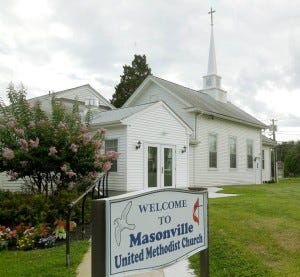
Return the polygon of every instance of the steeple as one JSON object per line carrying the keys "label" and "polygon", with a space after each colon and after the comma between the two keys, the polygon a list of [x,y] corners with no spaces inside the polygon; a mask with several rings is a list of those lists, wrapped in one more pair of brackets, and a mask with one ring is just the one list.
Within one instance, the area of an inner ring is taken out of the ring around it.
{"label": "steeple", "polygon": [[202,91],[208,94],[214,98],[215,99],[222,102],[227,102],[227,92],[221,89],[221,77],[217,75],[217,66],[216,62],[215,45],[214,41],[213,22],[213,14],[216,11],[211,8],[209,12],[208,13],[210,14],[211,18],[211,34],[210,38],[209,55],[208,64],[207,75],[203,77],[204,84],[203,87],[204,87]]}

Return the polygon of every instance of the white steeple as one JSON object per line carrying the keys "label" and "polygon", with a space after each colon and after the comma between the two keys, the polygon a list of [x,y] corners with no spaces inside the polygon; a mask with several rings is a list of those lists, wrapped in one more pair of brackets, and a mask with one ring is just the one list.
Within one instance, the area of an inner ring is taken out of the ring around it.
{"label": "white steeple", "polygon": [[208,94],[217,100],[226,103],[227,101],[227,92],[221,89],[221,77],[217,75],[217,68],[215,50],[214,38],[213,27],[213,14],[216,11],[211,8],[209,12],[208,12],[211,16],[211,33],[210,40],[209,55],[208,64],[207,75],[203,77],[204,84],[203,87],[204,87],[202,91]]}
{"label": "white steeple", "polygon": [[215,52],[214,39],[213,31],[213,27],[212,25],[211,30],[210,44],[209,53],[208,66],[207,75],[217,75],[216,54],[215,56]]}

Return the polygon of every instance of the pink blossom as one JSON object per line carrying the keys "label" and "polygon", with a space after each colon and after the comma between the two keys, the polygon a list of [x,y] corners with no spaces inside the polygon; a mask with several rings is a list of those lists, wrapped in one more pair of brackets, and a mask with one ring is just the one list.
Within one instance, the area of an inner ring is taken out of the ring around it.
{"label": "pink blossom", "polygon": [[100,149],[102,146],[103,145],[101,141],[97,140],[95,140],[94,142],[93,140],[93,145],[98,149]]}
{"label": "pink blossom", "polygon": [[61,170],[64,172],[68,171],[67,170],[67,165],[65,163],[62,167],[61,165]]}
{"label": "pink blossom", "polygon": [[35,138],[37,139],[34,141],[30,139],[29,143],[32,148],[34,148],[38,147],[39,143],[39,138]]}
{"label": "pink blossom", "polygon": [[22,129],[15,129],[16,134],[21,136],[24,135],[24,130]]}
{"label": "pink blossom", "polygon": [[103,162],[98,161],[97,159],[94,163],[94,166],[98,168],[102,168],[103,164]]}
{"label": "pink blossom", "polygon": [[106,172],[110,170],[112,165],[113,164],[109,161],[108,161],[104,163],[102,167],[103,171]]}
{"label": "pink blossom", "polygon": [[77,175],[76,173],[71,170],[66,173],[69,178],[71,178]]}
{"label": "pink blossom", "polygon": [[83,144],[85,145],[91,138],[91,137],[90,133],[84,133],[82,136]]}
{"label": "pink blossom", "polygon": [[70,148],[73,152],[77,152],[78,150],[78,145],[74,144],[73,142],[70,147]]}
{"label": "pink blossom", "polygon": [[55,146],[51,146],[49,149],[49,151],[48,155],[51,156],[57,154],[55,153],[59,153],[58,152]]}
{"label": "pink blossom", "polygon": [[88,176],[90,177],[88,178],[95,179],[96,179],[98,175],[98,172],[94,171],[93,172],[89,172]]}
{"label": "pink blossom", "polygon": [[4,129],[6,127],[4,125],[0,124],[0,129]]}
{"label": "pink blossom", "polygon": [[35,128],[36,126],[35,122],[34,121],[30,121],[29,126],[31,128]]}
{"label": "pink blossom", "polygon": [[97,130],[97,133],[101,135],[104,135],[105,134],[107,130],[103,128],[101,128]]}
{"label": "pink blossom", "polygon": [[85,133],[89,131],[88,130],[87,126],[82,124],[80,128],[81,132]]}
{"label": "pink blossom", "polygon": [[3,157],[7,159],[7,160],[11,160],[15,157],[14,152],[14,151],[8,148],[4,148],[3,151]]}
{"label": "pink blossom", "polygon": [[17,180],[17,178],[19,174],[16,172],[11,171],[11,172],[8,173],[8,176],[10,176],[10,180],[13,181]]}
{"label": "pink blossom", "polygon": [[66,127],[65,123],[64,123],[61,121],[60,121],[57,127],[62,129],[66,129]]}
{"label": "pink blossom", "polygon": [[16,122],[13,120],[9,120],[11,121],[7,122],[7,126],[11,128],[14,128],[16,126]]}
{"label": "pink blossom", "polygon": [[19,142],[21,146],[21,149],[26,152],[28,152],[28,142],[24,139],[20,139]]}
{"label": "pink blossom", "polygon": [[111,159],[115,160],[119,158],[120,153],[119,153],[115,151],[109,150],[111,151],[107,151],[106,156],[110,159]]}

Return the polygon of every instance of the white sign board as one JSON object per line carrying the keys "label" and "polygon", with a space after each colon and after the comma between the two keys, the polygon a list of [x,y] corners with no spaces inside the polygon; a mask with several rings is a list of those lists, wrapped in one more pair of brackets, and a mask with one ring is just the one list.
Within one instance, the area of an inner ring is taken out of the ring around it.
{"label": "white sign board", "polygon": [[106,199],[106,238],[107,276],[122,276],[142,271],[147,271],[168,265],[207,248],[207,191],[200,192],[186,190],[170,189],[164,189],[132,194],[128,196],[115,197]]}

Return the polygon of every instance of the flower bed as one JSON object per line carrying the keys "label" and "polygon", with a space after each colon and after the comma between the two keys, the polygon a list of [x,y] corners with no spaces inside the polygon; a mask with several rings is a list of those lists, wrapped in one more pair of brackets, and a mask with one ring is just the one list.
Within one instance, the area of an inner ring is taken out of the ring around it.
{"label": "flower bed", "polygon": [[[37,248],[49,248],[54,246],[56,240],[61,240],[65,239],[66,229],[66,222],[63,220],[56,220],[54,225],[52,228],[45,224],[40,224],[37,226],[29,226],[22,223],[14,228],[4,226],[0,226],[0,251],[10,248],[16,248],[20,250],[29,250]],[[72,221],[70,224],[70,230],[72,230],[76,227],[76,223]]]}

